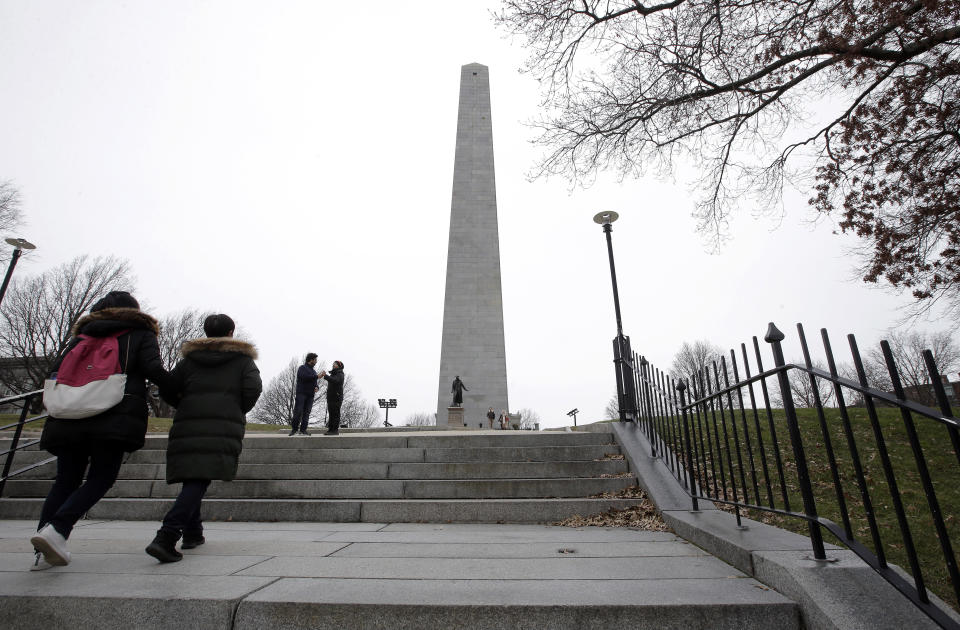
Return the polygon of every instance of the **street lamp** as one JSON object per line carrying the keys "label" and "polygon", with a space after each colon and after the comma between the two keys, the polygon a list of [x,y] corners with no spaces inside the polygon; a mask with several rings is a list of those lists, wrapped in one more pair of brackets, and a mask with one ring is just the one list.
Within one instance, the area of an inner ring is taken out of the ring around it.
{"label": "street lamp", "polygon": [[618,213],[611,211],[605,211],[596,214],[593,218],[594,223],[602,225],[606,238],[612,283],[617,329],[617,337],[613,340],[615,369],[617,382],[618,403],[620,416],[620,421],[634,421],[637,414],[637,405],[636,392],[632,372],[632,354],[629,337],[623,335],[621,314],[612,243],[612,225],[619,217]]}
{"label": "street lamp", "polygon": [[386,410],[386,415],[384,425],[385,427],[389,427],[393,426],[389,423],[389,409],[397,407],[397,399],[384,399],[382,398],[378,400],[379,407]]}
{"label": "street lamp", "polygon": [[22,238],[6,238],[5,241],[14,247],[14,249],[11,260],[0,290],[0,302],[1,304],[11,278],[14,269],[24,249],[29,250],[34,250],[36,246]]}
{"label": "street lamp", "polygon": [[574,426],[576,429],[577,425],[577,421],[576,417],[579,412],[580,411],[576,408],[575,408],[565,414],[573,417],[574,422]]}

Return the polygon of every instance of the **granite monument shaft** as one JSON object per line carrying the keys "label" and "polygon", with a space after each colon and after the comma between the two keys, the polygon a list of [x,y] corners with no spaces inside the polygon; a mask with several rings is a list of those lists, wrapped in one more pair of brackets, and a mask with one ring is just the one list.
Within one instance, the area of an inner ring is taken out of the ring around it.
{"label": "granite monument shaft", "polygon": [[447,410],[451,405],[451,384],[458,374],[469,386],[462,400],[464,425],[474,428],[485,425],[488,408],[508,409],[503,312],[489,78],[487,66],[475,63],[462,66],[450,223],[438,393],[438,424],[447,424]]}

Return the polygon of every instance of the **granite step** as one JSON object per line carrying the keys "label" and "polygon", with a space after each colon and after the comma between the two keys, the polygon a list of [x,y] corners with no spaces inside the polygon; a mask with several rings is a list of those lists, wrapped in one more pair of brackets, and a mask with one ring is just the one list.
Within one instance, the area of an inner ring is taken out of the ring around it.
{"label": "granite step", "polygon": [[[384,463],[322,463],[308,464],[302,463],[252,464],[243,462],[245,458],[241,457],[237,479],[451,479],[484,479],[507,478],[517,479],[591,477],[602,475],[617,475],[626,473],[629,468],[624,460],[610,460],[597,462],[575,461],[516,462]],[[165,479],[166,465],[158,464],[124,464],[118,478],[131,480],[144,479]],[[21,479],[51,479],[55,473],[55,462],[24,473]]]}
{"label": "granite step", "polygon": [[[379,448],[316,449],[304,448],[258,448],[254,442],[246,441],[240,458],[241,464],[310,464],[370,462],[389,463],[516,462],[597,461],[622,454],[617,444],[584,446],[515,447],[449,448]],[[125,458],[126,464],[165,464],[166,451],[149,442],[149,447],[130,454]],[[38,462],[50,457],[50,453],[33,449],[18,453],[15,466],[21,466]]]}
{"label": "granite step", "polygon": [[[392,448],[485,448],[504,447],[597,446],[616,444],[615,440],[611,433],[585,433],[500,431],[491,433],[445,432],[435,432],[424,435],[415,433],[385,434],[341,434],[337,436],[325,436],[318,432],[308,436],[279,436],[248,433],[244,440],[245,448],[272,449],[341,449],[362,448],[369,449]],[[149,435],[146,440],[145,449],[166,449],[167,437],[163,435]]]}
{"label": "granite step", "polygon": [[[210,498],[267,499],[335,498],[340,499],[452,499],[460,498],[479,499],[581,497],[616,492],[635,483],[634,477],[607,478],[443,480],[393,479],[371,480],[329,480],[277,479],[237,480],[230,482],[212,482],[206,496]],[[180,485],[160,480],[137,480],[119,479],[108,492],[106,497],[174,498],[179,493]],[[49,480],[28,480],[14,479],[7,482],[4,495],[10,498],[45,497],[54,483]]]}
{"label": "granite step", "polygon": [[[559,498],[543,499],[384,499],[232,499],[204,498],[203,517],[205,521],[246,521],[259,522],[282,521],[304,522],[437,523],[552,523],[577,515],[583,516],[605,512],[611,509],[626,509],[640,502],[634,499]],[[86,518],[93,519],[160,521],[172,505],[173,498],[105,498],[90,510]],[[38,519],[42,505],[43,498],[1,498],[0,503],[0,519]]]}
{"label": "granite step", "polygon": [[[434,432],[360,433],[321,437],[249,434],[245,440],[237,480],[212,483],[203,508],[209,519],[366,521],[545,522],[635,505],[636,499],[598,499],[612,496],[637,483],[611,434],[602,433],[466,432]],[[92,518],[159,519],[179,490],[179,485],[165,483],[166,436],[150,436],[143,449],[127,456],[118,479],[103,501],[90,512]],[[7,482],[0,504],[0,518],[35,518],[51,485],[56,466],[49,464]],[[48,454],[33,448],[19,455],[17,467],[44,460]]]}
{"label": "granite step", "polygon": [[23,569],[31,554],[21,548],[34,529],[33,522],[5,521],[0,522],[0,599],[6,627],[28,630],[83,626],[107,630],[150,628],[169,630],[296,630],[310,628],[345,630],[579,629],[672,630],[801,630],[798,606],[782,595],[670,533],[622,529],[549,527],[541,525],[207,522],[207,544],[185,553],[183,561],[161,566],[142,552],[157,524],[123,521],[82,522],[70,537],[71,565],[33,574]]}

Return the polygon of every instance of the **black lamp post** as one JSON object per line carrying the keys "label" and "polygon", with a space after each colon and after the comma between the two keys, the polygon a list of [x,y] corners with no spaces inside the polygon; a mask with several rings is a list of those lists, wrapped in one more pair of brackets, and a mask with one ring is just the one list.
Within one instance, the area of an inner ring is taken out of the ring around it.
{"label": "black lamp post", "polygon": [[597,213],[593,218],[595,223],[602,225],[606,238],[612,283],[617,329],[617,336],[613,341],[615,370],[617,382],[617,390],[620,421],[634,421],[637,416],[637,406],[636,390],[633,377],[632,354],[629,337],[623,335],[620,305],[612,244],[612,225],[619,217],[618,213],[611,211]]}
{"label": "black lamp post", "polygon": [[35,249],[36,246],[22,238],[6,238],[5,241],[14,247],[13,254],[0,290],[0,302],[1,304],[11,278],[14,269],[24,249],[29,250]]}
{"label": "black lamp post", "polygon": [[576,417],[579,412],[580,411],[576,408],[575,408],[565,414],[573,417],[574,422],[574,426],[576,429],[577,425],[577,419]]}
{"label": "black lamp post", "polygon": [[393,426],[389,423],[389,409],[397,407],[397,399],[378,399],[379,407],[386,410],[386,415],[384,423],[384,427],[389,427]]}

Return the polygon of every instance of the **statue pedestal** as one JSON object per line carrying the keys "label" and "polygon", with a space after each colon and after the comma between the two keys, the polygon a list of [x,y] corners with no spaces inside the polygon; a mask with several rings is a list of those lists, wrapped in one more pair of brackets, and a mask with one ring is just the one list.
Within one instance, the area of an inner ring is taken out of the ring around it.
{"label": "statue pedestal", "polygon": [[463,407],[448,407],[448,426],[460,427],[464,427],[463,411]]}

